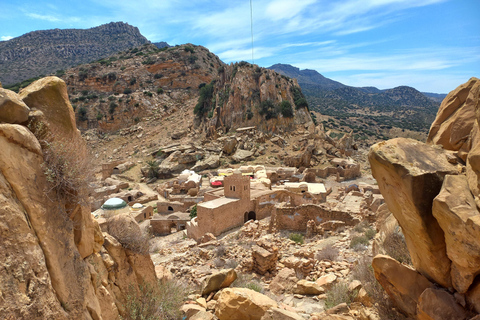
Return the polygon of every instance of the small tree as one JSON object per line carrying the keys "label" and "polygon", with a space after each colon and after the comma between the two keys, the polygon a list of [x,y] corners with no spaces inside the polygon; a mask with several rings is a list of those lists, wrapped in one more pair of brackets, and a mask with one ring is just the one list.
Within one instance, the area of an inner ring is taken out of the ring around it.
{"label": "small tree", "polygon": [[189,215],[191,219],[195,218],[197,215],[197,205],[195,204],[190,211],[190,215]]}
{"label": "small tree", "polygon": [[285,100],[283,100],[280,105],[280,111],[283,117],[290,118],[291,118],[294,116],[293,109],[289,101]]}

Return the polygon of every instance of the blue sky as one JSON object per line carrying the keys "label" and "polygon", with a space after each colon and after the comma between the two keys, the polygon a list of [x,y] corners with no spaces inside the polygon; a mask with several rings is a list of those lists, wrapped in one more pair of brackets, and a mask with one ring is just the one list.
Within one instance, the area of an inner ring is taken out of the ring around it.
{"label": "blue sky", "polygon": [[[412,86],[422,91],[447,93],[473,76],[480,77],[480,0],[263,0],[252,0],[253,8],[254,59],[256,64],[266,67],[276,63],[288,63],[303,69],[313,69],[330,78],[351,86],[375,86],[382,89],[403,85]],[[0,0],[0,39],[5,40],[36,30],[60,28],[90,28],[113,21],[122,21],[138,27],[143,35],[153,42],[165,41],[172,45],[187,43],[205,46],[227,63],[244,60],[252,62],[249,1],[159,0],[46,1],[40,0],[24,0],[12,1]]]}

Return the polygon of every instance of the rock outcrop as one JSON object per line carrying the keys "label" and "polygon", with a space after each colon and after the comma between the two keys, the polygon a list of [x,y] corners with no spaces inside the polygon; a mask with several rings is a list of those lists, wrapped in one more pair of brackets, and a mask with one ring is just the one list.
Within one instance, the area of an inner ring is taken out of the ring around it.
{"label": "rock outcrop", "polygon": [[[83,206],[50,186],[46,175],[44,159],[46,148],[38,141],[44,139],[45,130],[31,132],[26,126],[4,123],[0,125],[0,220],[0,313],[7,319],[19,318],[31,319],[117,319],[123,313],[128,287],[145,281],[151,283],[156,281],[155,272],[149,255],[140,256],[120,245],[116,239],[107,234],[103,234],[90,213],[90,208]],[[73,110],[68,101],[65,84],[58,78],[50,77],[34,83],[15,98],[25,103],[35,115],[41,112],[40,120],[51,133],[59,133],[71,143],[81,143],[81,138],[75,125]],[[49,137],[51,143],[55,141],[55,135]],[[133,275],[133,279],[121,280]]]}
{"label": "rock outcrop", "polygon": [[276,302],[270,298],[262,294],[247,288],[227,288],[218,292],[216,299],[217,301],[215,309],[215,315],[221,320],[242,320],[244,319],[259,320],[263,317],[267,310],[277,306]]}
{"label": "rock outcrop", "polygon": [[[479,188],[480,158],[479,120],[480,116],[480,80],[474,78],[450,93],[443,102],[429,133],[428,144],[406,139],[395,139],[379,143],[371,147],[369,158],[373,174],[388,207],[402,228],[415,270],[407,273],[417,275],[410,285],[405,286],[406,279],[410,279],[403,270],[388,275],[385,266],[390,265],[407,270],[394,260],[383,256],[374,257],[373,264],[377,278],[402,312],[418,319],[466,319],[471,317],[469,309],[479,313],[480,235]],[[408,299],[400,298],[402,292],[412,292]],[[400,282],[395,280],[404,272]],[[408,286],[408,290],[400,289]],[[388,265],[382,261],[389,261]]]}

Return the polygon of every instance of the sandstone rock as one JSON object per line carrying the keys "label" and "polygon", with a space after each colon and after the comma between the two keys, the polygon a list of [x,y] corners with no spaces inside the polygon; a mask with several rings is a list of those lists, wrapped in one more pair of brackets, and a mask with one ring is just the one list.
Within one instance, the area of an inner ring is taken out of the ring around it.
{"label": "sandstone rock", "polygon": [[419,296],[417,316],[416,319],[421,320],[461,320],[466,319],[466,314],[464,309],[460,305],[456,303],[454,297],[450,294],[443,290],[438,289],[428,288]]}
{"label": "sandstone rock", "polygon": [[218,168],[220,164],[220,156],[218,155],[211,155],[202,160],[197,162],[191,169],[191,170],[196,172],[205,170]]}
{"label": "sandstone rock", "polygon": [[185,315],[186,319],[192,319],[197,313],[206,311],[206,308],[203,307],[197,304],[188,303],[183,305],[182,306],[180,309],[181,312]]}
{"label": "sandstone rock", "polygon": [[233,156],[232,157],[233,160],[237,162],[246,161],[250,159],[253,155],[253,152],[247,150],[237,149],[237,150]]}
{"label": "sandstone rock", "polygon": [[277,308],[270,308],[264,315],[261,319],[262,320],[303,320],[305,319],[296,313],[289,311]]}
{"label": "sandstone rock", "polygon": [[223,152],[228,155],[230,155],[234,152],[238,142],[236,138],[234,137],[230,137],[224,141],[223,148]]}
{"label": "sandstone rock", "polygon": [[472,285],[466,295],[466,299],[468,303],[469,306],[478,313],[480,314],[480,281],[478,278]]}
{"label": "sandstone rock", "polygon": [[460,154],[461,158],[465,161],[466,154],[470,148],[468,142],[475,118],[475,110],[478,106],[479,102],[480,80],[476,78],[471,78],[467,83],[463,84],[450,92],[440,105],[436,118],[432,124],[427,139],[427,143],[442,145],[445,149],[457,151],[462,150]]}
{"label": "sandstone rock", "polygon": [[212,313],[205,311],[202,310],[194,314],[193,316],[189,318],[188,317],[184,320],[213,320],[217,319]]}
{"label": "sandstone rock", "polygon": [[155,268],[155,272],[156,276],[159,281],[165,282],[169,281],[173,279],[173,275],[168,269],[161,265],[156,265]]}
{"label": "sandstone rock", "polygon": [[413,318],[416,313],[416,307],[420,296],[425,289],[433,287],[432,283],[418,272],[400,263],[389,256],[378,255],[373,259],[372,264],[376,278],[398,308]]}
{"label": "sandstone rock", "polygon": [[210,276],[205,279],[202,288],[201,294],[204,296],[210,294],[211,292],[216,291],[229,286],[237,279],[237,275],[234,269],[225,269]]}
{"label": "sandstone rock", "polygon": [[413,264],[419,272],[445,287],[451,287],[450,266],[450,261],[447,257],[444,234],[438,223],[431,213],[432,200],[439,193],[445,174],[457,174],[456,167],[448,162],[443,150],[410,139],[399,138],[379,143],[371,147],[369,154],[369,159],[373,175],[378,182],[379,188],[384,197],[389,209],[398,221],[404,233]]}
{"label": "sandstone rock", "polygon": [[172,141],[173,140],[178,140],[186,136],[188,132],[186,131],[188,130],[179,130],[181,131],[176,131],[171,134]]}
{"label": "sandstone rock", "polygon": [[355,301],[360,303],[367,307],[372,307],[374,302],[373,300],[368,294],[364,288],[360,288],[357,295],[356,294]]}
{"label": "sandstone rock", "polygon": [[50,131],[67,139],[79,139],[80,135],[77,129],[75,121],[75,115],[69,100],[65,82],[59,78],[53,76],[43,78],[34,82],[19,92],[20,98],[32,109],[36,109],[42,111],[45,117],[46,124],[50,129]]}
{"label": "sandstone rock", "polygon": [[[28,220],[25,209],[17,199],[16,193],[0,171],[0,282],[0,307],[3,319],[36,319],[40,313],[44,318],[61,319],[68,319],[68,315],[62,308],[55,293],[46,264],[44,254],[35,233]],[[11,152],[0,142],[2,146],[2,152]]]}
{"label": "sandstone rock", "polygon": [[303,152],[297,155],[287,156],[284,158],[284,162],[285,166],[300,168],[301,167],[311,167],[310,163],[312,156],[312,151],[314,150],[315,146],[313,145],[309,145]]}
{"label": "sandstone rock", "polygon": [[294,290],[294,293],[298,294],[307,295],[317,295],[325,293],[325,292],[324,288],[318,285],[318,283],[302,279],[302,280],[298,281]]}
{"label": "sandstone rock", "polygon": [[270,291],[275,294],[278,295],[282,294],[286,292],[291,293],[296,284],[298,280],[295,273],[294,269],[288,268],[284,268],[279,271],[275,277],[271,282],[269,286]]}
{"label": "sandstone rock", "polygon": [[[70,311],[68,317],[75,318],[87,311],[85,307],[87,303],[87,292],[91,289],[90,274],[87,266],[81,257],[75,245],[73,234],[69,220],[56,204],[49,199],[45,194],[47,183],[42,166],[43,159],[38,140],[24,126],[5,124],[0,124],[0,168],[8,183],[15,192],[16,201],[22,205],[24,209],[23,213],[27,215],[30,228],[35,231],[35,235],[42,249],[53,289],[59,301],[64,304],[69,303]],[[92,310],[91,313],[101,313],[101,310]],[[53,305],[48,309],[55,310]],[[30,303],[24,301],[24,306]]]}
{"label": "sandstone rock", "polygon": [[321,287],[327,288],[331,287],[334,282],[336,281],[337,277],[335,274],[331,273],[330,273],[323,276],[316,280],[316,284]]}
{"label": "sandstone rock", "polygon": [[15,92],[1,88],[0,89],[0,122],[4,122],[12,124],[18,124],[25,123],[28,119],[28,115],[30,110],[26,104],[21,100]]}
{"label": "sandstone rock", "polygon": [[461,293],[465,293],[468,289],[477,275],[480,274],[480,214],[475,203],[474,198],[469,189],[466,177],[462,175],[446,175],[440,194],[434,199],[433,206],[433,214],[444,232],[448,256],[452,262],[451,269],[452,283],[454,288]]}
{"label": "sandstone rock", "polygon": [[252,290],[244,288],[225,288],[218,293],[217,303],[215,310],[215,315],[221,320],[244,320],[248,319],[255,320],[259,320],[262,318],[266,311],[277,306],[277,302],[262,294]]}

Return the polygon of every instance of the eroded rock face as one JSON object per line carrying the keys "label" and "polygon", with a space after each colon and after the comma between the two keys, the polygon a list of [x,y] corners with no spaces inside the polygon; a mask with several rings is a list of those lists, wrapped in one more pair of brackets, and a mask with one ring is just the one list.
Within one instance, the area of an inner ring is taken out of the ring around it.
{"label": "eroded rock face", "polygon": [[[112,237],[107,234],[108,240],[103,248],[104,239],[97,222],[93,220],[89,209],[67,199],[61,205],[52,199],[59,199],[55,190],[49,189],[44,171],[44,152],[38,139],[27,127],[14,124],[0,124],[0,220],[0,314],[7,319],[118,319],[123,310],[125,296],[130,284],[148,282],[153,284],[156,280],[153,264],[149,255],[141,255],[124,248]],[[27,102],[42,110],[33,111],[51,132],[62,133],[62,138],[66,138],[77,147],[82,141],[77,129],[62,80],[56,79],[41,79],[25,90]],[[67,204],[72,209],[67,211]]]}
{"label": "eroded rock face", "polygon": [[467,154],[470,149],[469,142],[470,133],[473,127],[475,118],[475,112],[479,102],[478,95],[480,91],[480,80],[476,78],[471,78],[468,82],[451,91],[443,101],[439,108],[436,118],[431,126],[427,140],[427,143],[441,145],[448,150],[460,151],[459,154],[464,161]]}
{"label": "eroded rock face", "polygon": [[378,255],[373,259],[372,264],[376,278],[396,305],[406,314],[413,317],[415,317],[418,300],[423,291],[428,288],[433,287],[433,283],[416,271],[401,264],[390,256]]}
{"label": "eroded rock face", "polygon": [[444,230],[447,254],[452,262],[451,273],[453,287],[460,293],[465,293],[468,289],[477,275],[480,274],[480,215],[475,203],[474,198],[469,189],[466,177],[462,175],[446,175],[440,194],[433,200],[433,214],[441,227]]}
{"label": "eroded rock face", "polygon": [[417,270],[428,278],[445,287],[451,287],[450,267],[451,261],[447,258],[444,233],[431,211],[433,199],[439,194],[445,174],[457,174],[457,168],[447,161],[446,153],[438,147],[433,147],[411,139],[398,138],[378,143],[371,147],[369,154],[369,159],[372,169],[372,173],[378,183],[380,191],[384,197],[389,209],[398,221],[403,231],[413,264]]}

